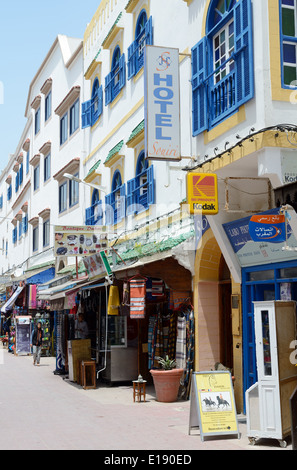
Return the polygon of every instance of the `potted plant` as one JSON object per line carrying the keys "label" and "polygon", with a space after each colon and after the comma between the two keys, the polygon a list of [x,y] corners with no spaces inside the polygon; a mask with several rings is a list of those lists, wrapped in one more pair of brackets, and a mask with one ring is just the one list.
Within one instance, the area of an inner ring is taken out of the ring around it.
{"label": "potted plant", "polygon": [[162,369],[154,369],[150,370],[151,375],[152,375],[155,388],[157,401],[164,402],[173,402],[177,400],[180,383],[180,380],[185,369],[176,369],[176,360],[169,359],[168,355],[166,355],[165,359],[160,357],[156,357]]}

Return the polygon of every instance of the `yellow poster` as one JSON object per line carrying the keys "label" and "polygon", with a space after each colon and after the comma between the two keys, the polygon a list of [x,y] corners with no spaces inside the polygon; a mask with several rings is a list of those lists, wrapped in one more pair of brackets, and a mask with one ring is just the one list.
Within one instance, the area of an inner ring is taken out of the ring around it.
{"label": "yellow poster", "polygon": [[200,421],[201,435],[230,434],[238,434],[237,416],[232,383],[230,372],[214,372],[198,373],[193,376],[196,384],[196,388]]}

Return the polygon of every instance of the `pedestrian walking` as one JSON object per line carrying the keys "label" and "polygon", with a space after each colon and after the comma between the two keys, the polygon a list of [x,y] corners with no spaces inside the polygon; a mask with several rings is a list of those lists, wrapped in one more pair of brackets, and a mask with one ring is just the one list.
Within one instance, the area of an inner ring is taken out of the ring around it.
{"label": "pedestrian walking", "polygon": [[37,362],[38,367],[40,364],[40,360],[42,345],[43,334],[40,321],[38,322],[32,333],[31,340],[31,347],[33,347],[33,364],[34,366]]}

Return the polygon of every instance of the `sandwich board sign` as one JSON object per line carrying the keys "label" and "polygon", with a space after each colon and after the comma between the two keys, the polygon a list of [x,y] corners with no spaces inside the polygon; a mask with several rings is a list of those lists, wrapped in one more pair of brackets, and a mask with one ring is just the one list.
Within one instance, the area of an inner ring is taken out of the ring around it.
{"label": "sandwich board sign", "polygon": [[193,372],[192,377],[189,428],[189,434],[191,433],[191,429],[195,427],[200,429],[201,440],[204,441],[204,438],[209,436],[236,435],[240,439],[240,434],[238,428],[237,416],[231,375],[229,371],[208,371],[204,372]]}

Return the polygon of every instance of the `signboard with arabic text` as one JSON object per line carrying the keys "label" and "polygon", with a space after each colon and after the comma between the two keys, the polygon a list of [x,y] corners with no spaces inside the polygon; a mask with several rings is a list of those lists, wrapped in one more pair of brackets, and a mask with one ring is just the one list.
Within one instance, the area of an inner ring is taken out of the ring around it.
{"label": "signboard with arabic text", "polygon": [[255,215],[251,217],[249,224],[249,232],[251,237],[253,241],[268,241],[271,243],[280,243],[286,241],[286,229],[285,214],[263,214],[261,215]]}
{"label": "signboard with arabic text", "polygon": [[97,226],[55,226],[54,232],[54,252],[55,256],[75,256],[89,256],[106,249],[107,247],[107,233]]}

